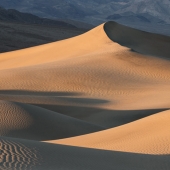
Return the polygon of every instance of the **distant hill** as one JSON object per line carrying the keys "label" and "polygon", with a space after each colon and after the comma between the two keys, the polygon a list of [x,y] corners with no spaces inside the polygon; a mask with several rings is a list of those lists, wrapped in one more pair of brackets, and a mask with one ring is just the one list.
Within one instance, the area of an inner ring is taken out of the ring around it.
{"label": "distant hill", "polygon": [[72,1],[66,0],[47,0],[49,1],[43,0],[12,0],[14,1],[8,0],[1,0],[0,5],[8,9],[11,8],[16,9],[23,12],[27,12],[38,15],[38,16],[43,17],[52,18],[77,20],[94,24],[98,24],[105,21],[107,17],[112,16],[110,15],[118,14],[122,15],[128,12],[133,12],[137,17],[143,15],[149,15],[153,17],[164,21],[165,22],[170,24],[170,0],[80,0],[70,0]]}
{"label": "distant hill", "polygon": [[165,22],[170,24],[170,1],[168,0],[129,0],[127,4],[122,8],[121,8],[114,12],[113,13],[121,14],[129,12],[131,12],[137,15],[143,15],[147,16],[148,15],[153,17],[164,21]]}
{"label": "distant hill", "polygon": [[133,22],[137,22],[152,23],[158,23],[165,24],[167,23],[163,20],[150,15],[151,14],[136,14],[132,12],[124,12],[126,13],[118,14],[114,14],[107,17],[106,19],[111,20],[119,21],[123,21],[128,22],[126,21]]}
{"label": "distant hill", "polygon": [[21,49],[34,46],[52,42],[69,38],[79,35],[83,33],[88,30],[83,29],[73,28],[68,27],[48,26],[43,25],[27,24],[10,22],[6,22],[0,21],[0,53],[5,52]]}
{"label": "distant hill", "polygon": [[71,28],[75,28],[77,27],[73,25],[62,21],[58,21],[44,18],[41,18],[32,14],[27,13],[23,13],[13,9],[9,9],[7,10],[1,7],[0,8],[0,21],[11,22],[23,23],[28,24],[33,24],[53,26],[67,27]]}
{"label": "distant hill", "polygon": [[61,40],[75,36],[76,36],[83,33],[88,30],[86,29],[82,29],[75,26],[66,22],[47,19],[41,18],[31,14],[26,13],[22,13],[12,9],[7,10],[3,8],[0,8],[0,52],[6,52],[25,48],[43,44],[48,43],[55,41]]}

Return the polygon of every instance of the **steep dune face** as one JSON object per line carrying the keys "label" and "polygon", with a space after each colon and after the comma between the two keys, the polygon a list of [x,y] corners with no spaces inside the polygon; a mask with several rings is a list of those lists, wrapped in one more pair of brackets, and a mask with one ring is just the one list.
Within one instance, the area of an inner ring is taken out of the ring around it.
{"label": "steep dune face", "polygon": [[102,130],[104,128],[91,124],[66,116],[62,115],[58,113],[43,109],[38,107],[25,104],[19,103],[0,101],[0,109],[1,107],[0,116],[0,136],[28,139],[35,140],[45,140],[54,139],[59,138],[57,139],[63,138],[85,134],[96,131]]}
{"label": "steep dune face", "polygon": [[[170,84],[170,46],[169,37],[160,36],[139,31],[116,24],[112,22],[108,22],[80,36],[58,42],[18,51],[6,53],[0,55],[0,101],[1,112],[0,127],[1,139],[1,143],[0,147],[3,153],[3,167],[10,168],[13,166],[18,167],[18,165],[8,164],[8,161],[13,160],[13,154],[15,157],[14,162],[25,165],[28,170],[30,165],[24,162],[28,158],[31,165],[36,164],[32,169],[40,169],[44,168],[59,169],[115,169],[149,169],[169,169],[170,166],[168,160],[170,152],[168,147],[170,140],[169,132]],[[54,144],[48,144],[44,142],[39,142],[16,139],[13,138],[21,138],[34,140],[45,141]],[[18,153],[24,154],[26,150],[26,154],[22,162],[17,156]],[[166,156],[160,156],[159,154],[166,154]],[[29,149],[35,147],[35,151]],[[134,163],[135,159],[139,164]],[[61,146],[63,145],[73,145],[71,146]],[[39,158],[37,161],[35,157]]]}
{"label": "steep dune face", "polygon": [[122,45],[130,48],[134,51],[144,54],[148,55],[152,55],[162,57],[170,58],[170,52],[169,47],[170,37],[159,35],[154,34],[145,32],[138,30],[125,26],[119,24],[111,21],[112,22],[108,22],[104,25],[104,29],[109,38],[115,42],[116,42]]}
{"label": "steep dune face", "polygon": [[128,152],[138,153],[151,154],[170,154],[170,148],[168,147],[170,140],[170,135],[169,130],[170,126],[169,122],[170,118],[170,110],[162,112],[155,114],[157,115],[150,116],[128,124],[115,128],[87,135],[71,138],[55,141],[50,141],[50,143],[54,143],[68,145],[83,147],[95,148],[98,149],[110,150]]}

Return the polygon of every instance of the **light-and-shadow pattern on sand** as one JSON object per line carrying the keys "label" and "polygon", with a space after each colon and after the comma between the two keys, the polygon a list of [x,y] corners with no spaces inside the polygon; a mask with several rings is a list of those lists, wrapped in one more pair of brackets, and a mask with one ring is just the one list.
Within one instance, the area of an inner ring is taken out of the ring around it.
{"label": "light-and-shadow pattern on sand", "polygon": [[149,33],[134,29],[112,22],[108,22],[99,26],[84,34],[68,39],[22,50],[14,51],[0,54],[0,154],[0,169],[5,170],[23,170],[27,169],[36,170],[44,170],[48,169],[53,170],[93,170],[97,169],[101,170],[105,169],[110,170],[135,170],[142,169],[149,170],[153,169],[158,170],[169,170],[170,168],[170,92],[170,37]]}

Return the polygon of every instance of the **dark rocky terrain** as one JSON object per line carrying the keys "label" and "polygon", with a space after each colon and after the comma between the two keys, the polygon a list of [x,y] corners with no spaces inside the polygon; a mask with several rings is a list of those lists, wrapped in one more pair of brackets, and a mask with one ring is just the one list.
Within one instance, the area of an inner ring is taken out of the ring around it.
{"label": "dark rocky terrain", "polygon": [[81,34],[88,30],[84,29],[77,28],[71,24],[69,24],[65,22],[59,21],[55,21],[48,19],[44,19],[31,14],[21,13],[15,10],[6,10],[2,8],[0,8],[0,52],[6,52],[34,46],[43,44],[68,38]]}
{"label": "dark rocky terrain", "polygon": [[18,11],[14,9],[9,9],[7,10],[1,7],[0,8],[0,21],[11,22],[23,23],[30,24],[34,24],[50,26],[55,26],[71,28],[76,28],[76,27],[68,23],[61,21],[53,20],[45,18],[41,18],[32,14],[27,13],[23,13]]}
{"label": "dark rocky terrain", "polygon": [[103,0],[66,0],[47,0],[49,1],[43,0],[13,0],[11,3],[11,0],[1,0],[0,5],[6,8],[11,8],[16,9],[23,12],[28,12],[42,17],[53,18],[68,19],[79,20],[94,23],[102,22],[108,17],[115,14],[121,14],[122,16],[128,13],[128,12],[132,12],[136,15],[148,15],[152,16],[154,22],[155,18],[165,21],[170,24],[170,0]]}
{"label": "dark rocky terrain", "polygon": [[18,10],[22,12],[26,12],[34,14],[41,17],[56,19],[62,21],[66,21],[71,24],[78,27],[88,28],[92,28],[92,25],[86,25],[85,23],[91,24],[95,26],[107,21],[112,20],[125,25],[146,31],[157,33],[161,34],[170,35],[170,0],[61,0],[47,0],[49,1],[41,0],[12,0],[14,1],[8,0],[1,0],[0,5],[7,9],[14,9]]}
{"label": "dark rocky terrain", "polygon": [[0,52],[7,52],[9,51],[21,49],[34,46],[43,44],[55,41],[61,40],[75,36],[76,36],[85,32],[86,30],[83,29],[62,27],[52,26],[48,26],[29,24],[22,24],[16,23],[4,22],[0,21]]}

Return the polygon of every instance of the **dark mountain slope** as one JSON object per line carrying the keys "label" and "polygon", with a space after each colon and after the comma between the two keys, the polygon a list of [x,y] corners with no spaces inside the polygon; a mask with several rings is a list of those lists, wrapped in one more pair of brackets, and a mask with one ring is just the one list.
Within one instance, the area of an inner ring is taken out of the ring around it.
{"label": "dark mountain slope", "polygon": [[7,10],[3,8],[0,7],[0,21],[16,22],[30,24],[36,24],[43,25],[56,26],[65,27],[76,28],[76,27],[68,23],[60,21],[52,20],[44,18],[41,18],[37,16],[27,13],[22,13],[16,10],[12,9]]}
{"label": "dark mountain slope", "polygon": [[29,24],[25,24],[6,22],[1,22],[0,20],[0,53],[2,52],[6,52],[25,48],[43,44],[61,40],[75,36],[76,36],[85,32],[87,30],[81,29],[67,27],[63,28],[64,27],[50,26],[39,25]]}
{"label": "dark mountain slope", "polygon": [[132,12],[135,14],[148,14],[152,16],[162,20],[168,23],[170,23],[170,16],[169,18],[170,12],[170,1],[168,0],[112,0],[104,0],[106,1],[100,0],[64,0],[47,0],[49,1],[43,0],[12,0],[14,1],[8,0],[1,0],[0,5],[8,9],[11,8],[16,9],[23,12],[27,12],[38,15],[38,16],[52,18],[71,19],[84,21],[92,23],[96,23],[100,21],[104,21],[106,17],[107,17],[114,14],[122,14],[128,12]]}
{"label": "dark mountain slope", "polygon": [[0,52],[6,52],[34,46],[43,44],[68,38],[78,35],[85,32],[86,30],[87,29],[83,29],[77,28],[71,24],[62,21],[58,21],[47,19],[41,18],[31,14],[23,13],[10,9],[11,10],[6,10],[2,8],[0,8]]}

